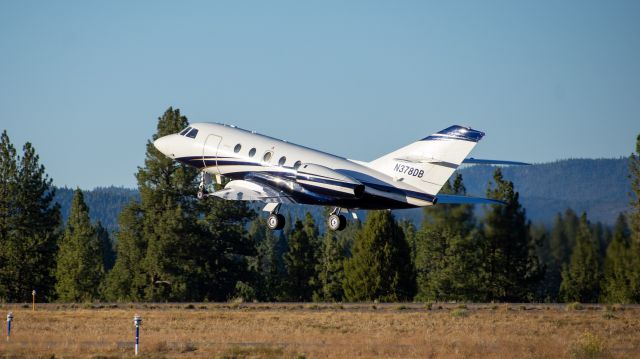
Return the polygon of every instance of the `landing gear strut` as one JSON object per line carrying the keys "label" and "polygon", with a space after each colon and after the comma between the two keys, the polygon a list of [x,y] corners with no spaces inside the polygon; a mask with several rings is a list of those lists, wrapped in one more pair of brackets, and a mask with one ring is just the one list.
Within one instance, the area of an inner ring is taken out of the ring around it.
{"label": "landing gear strut", "polygon": [[340,208],[336,207],[332,212],[328,218],[327,223],[327,224],[330,229],[334,231],[341,231],[346,228],[346,224],[347,224],[345,216],[340,214]]}

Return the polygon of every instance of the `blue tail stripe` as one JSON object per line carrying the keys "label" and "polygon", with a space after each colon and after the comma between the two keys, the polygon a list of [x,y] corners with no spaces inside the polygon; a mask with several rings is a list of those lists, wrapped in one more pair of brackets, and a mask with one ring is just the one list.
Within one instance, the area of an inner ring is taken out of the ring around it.
{"label": "blue tail stripe", "polygon": [[453,139],[477,142],[485,136],[484,132],[479,131],[466,127],[455,125],[447,128],[434,134],[422,139],[423,141],[436,140],[448,140]]}

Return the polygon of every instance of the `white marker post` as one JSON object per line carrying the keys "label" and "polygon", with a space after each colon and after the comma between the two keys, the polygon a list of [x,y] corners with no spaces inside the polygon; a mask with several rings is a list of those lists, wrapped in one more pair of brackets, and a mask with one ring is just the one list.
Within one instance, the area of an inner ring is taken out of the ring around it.
{"label": "white marker post", "polygon": [[134,323],[136,328],[135,335],[135,355],[138,355],[139,351],[139,329],[142,322],[141,316],[137,314],[135,314],[134,319]]}
{"label": "white marker post", "polygon": [[35,311],[35,302],[36,292],[35,288],[32,292],[32,311]]}
{"label": "white marker post", "polygon": [[13,314],[12,312],[8,312],[7,317],[7,341],[11,340],[10,339],[11,328],[11,324],[13,319]]}

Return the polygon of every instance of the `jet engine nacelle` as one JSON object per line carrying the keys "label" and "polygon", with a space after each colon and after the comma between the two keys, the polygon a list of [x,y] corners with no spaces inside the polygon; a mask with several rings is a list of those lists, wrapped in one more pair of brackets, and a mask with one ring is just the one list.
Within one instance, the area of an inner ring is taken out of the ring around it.
{"label": "jet engine nacelle", "polygon": [[341,174],[334,170],[324,166],[308,163],[301,165],[297,170],[295,178],[297,183],[310,190],[317,193],[323,193],[334,196],[349,198],[360,198],[364,194],[365,186],[360,182],[348,176]]}

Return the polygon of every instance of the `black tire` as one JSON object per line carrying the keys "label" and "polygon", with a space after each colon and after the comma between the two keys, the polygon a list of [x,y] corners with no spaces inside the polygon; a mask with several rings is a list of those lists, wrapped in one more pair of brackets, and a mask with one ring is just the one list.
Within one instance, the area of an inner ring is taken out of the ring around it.
{"label": "black tire", "polygon": [[333,214],[328,217],[327,224],[328,228],[332,230],[333,231],[339,231],[343,229],[346,224],[346,219],[341,215],[340,215]]}
{"label": "black tire", "polygon": [[267,220],[267,225],[269,229],[274,230],[280,230],[284,227],[285,223],[285,219],[283,215],[279,214],[270,214]]}
{"label": "black tire", "polygon": [[341,231],[345,229],[347,224],[347,221],[345,216],[343,215],[339,215],[340,225],[338,229],[338,231]]}
{"label": "black tire", "polygon": [[279,223],[277,228],[275,229],[279,230],[282,230],[284,228],[285,224],[285,217],[281,214],[277,214],[278,219],[278,223]]}

